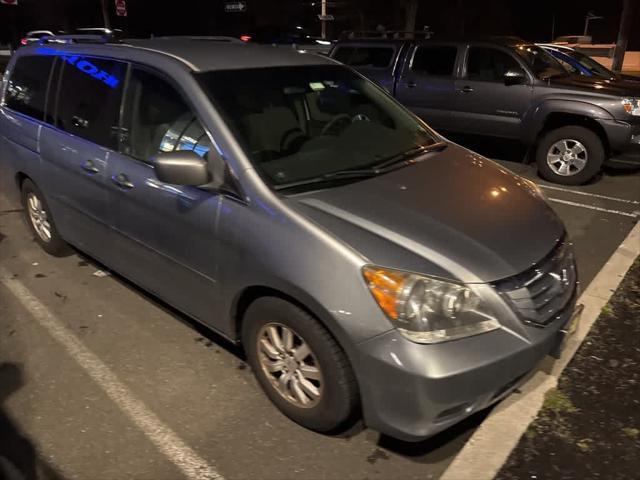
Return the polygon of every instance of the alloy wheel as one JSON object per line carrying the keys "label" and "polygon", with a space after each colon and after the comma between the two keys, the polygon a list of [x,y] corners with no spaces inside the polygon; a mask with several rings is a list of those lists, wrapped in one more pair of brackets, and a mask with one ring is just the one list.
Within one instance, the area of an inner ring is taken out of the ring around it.
{"label": "alloy wheel", "polygon": [[29,192],[27,198],[27,207],[30,220],[34,229],[41,240],[47,243],[51,241],[51,225],[48,218],[48,215],[40,198],[33,192]]}
{"label": "alloy wheel", "polygon": [[278,323],[268,323],[261,328],[258,336],[257,345],[258,357],[261,368],[273,387],[282,397],[295,406],[302,408],[311,408],[318,404],[322,397],[323,391],[323,378],[321,369],[316,357],[309,345],[299,334],[289,327]]}
{"label": "alloy wheel", "polygon": [[562,176],[572,176],[582,171],[587,164],[588,158],[588,152],[584,145],[579,141],[572,139],[563,139],[554,143],[549,149],[547,155],[547,163],[553,172]]}

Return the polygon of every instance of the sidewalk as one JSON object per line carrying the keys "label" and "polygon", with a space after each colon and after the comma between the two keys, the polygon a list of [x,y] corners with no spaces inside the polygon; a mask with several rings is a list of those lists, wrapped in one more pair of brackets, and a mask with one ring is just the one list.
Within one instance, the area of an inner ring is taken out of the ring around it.
{"label": "sidewalk", "polygon": [[608,304],[604,309],[582,346],[560,378],[558,387],[547,394],[544,406],[496,477],[497,480],[552,479],[587,479],[600,478],[621,480],[640,478],[640,258],[634,264]]}

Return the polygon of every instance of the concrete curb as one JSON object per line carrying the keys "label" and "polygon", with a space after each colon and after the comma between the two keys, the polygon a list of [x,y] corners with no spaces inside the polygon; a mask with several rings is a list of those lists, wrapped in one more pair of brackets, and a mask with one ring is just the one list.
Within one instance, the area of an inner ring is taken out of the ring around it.
{"label": "concrete curb", "polygon": [[440,478],[440,480],[489,480],[495,477],[530,424],[536,417],[543,404],[546,393],[556,386],[560,375],[580,346],[598,317],[640,252],[640,222],[631,231],[577,301],[584,305],[581,320],[576,331],[568,340],[560,359],[553,361],[547,358],[541,368],[520,388],[521,394],[513,394],[499,404],[475,432]]}

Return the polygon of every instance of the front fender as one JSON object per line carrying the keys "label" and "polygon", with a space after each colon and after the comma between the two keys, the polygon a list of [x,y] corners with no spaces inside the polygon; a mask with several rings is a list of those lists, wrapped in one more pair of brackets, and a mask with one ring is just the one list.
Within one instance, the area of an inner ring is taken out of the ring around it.
{"label": "front fender", "polygon": [[589,118],[596,120],[613,120],[614,118],[609,111],[596,103],[584,100],[546,99],[535,105],[528,113],[523,120],[526,125],[524,130],[525,134],[524,142],[530,145],[535,143],[539,133],[543,130],[545,124],[550,114],[555,113],[559,113]]}

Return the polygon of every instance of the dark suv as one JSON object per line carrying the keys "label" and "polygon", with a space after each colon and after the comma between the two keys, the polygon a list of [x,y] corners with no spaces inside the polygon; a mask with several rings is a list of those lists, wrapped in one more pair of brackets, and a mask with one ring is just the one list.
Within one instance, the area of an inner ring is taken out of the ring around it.
{"label": "dark suv", "polygon": [[352,66],[382,86],[436,129],[453,133],[469,133],[518,140],[532,148],[540,175],[550,181],[572,185],[584,183],[599,172],[605,159],[612,157],[640,158],[640,89],[637,82],[569,74],[558,61],[542,48],[516,38],[502,38],[477,41],[464,41],[353,39],[338,43],[331,52],[331,57]]}

